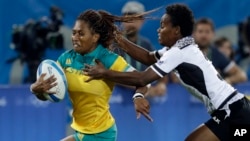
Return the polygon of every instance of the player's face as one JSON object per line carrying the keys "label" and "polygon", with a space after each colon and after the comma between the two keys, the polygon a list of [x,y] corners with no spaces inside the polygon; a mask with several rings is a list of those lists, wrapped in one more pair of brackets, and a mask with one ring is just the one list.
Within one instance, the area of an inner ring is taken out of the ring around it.
{"label": "player's face", "polygon": [[197,44],[202,48],[207,48],[211,43],[213,39],[214,35],[213,29],[212,29],[211,25],[207,24],[197,24],[197,25],[193,33],[193,36]]}
{"label": "player's face", "polygon": [[161,19],[160,26],[157,31],[158,33],[158,40],[161,45],[169,47],[173,46],[178,39],[177,33],[179,29],[178,26],[173,26],[171,22],[171,18],[168,14],[164,14]]}
{"label": "player's face", "polygon": [[97,44],[98,36],[99,38],[98,34],[94,34],[89,27],[88,23],[82,20],[77,20],[75,23],[75,24],[72,31],[72,39],[73,47],[75,51],[81,54],[85,54],[89,52],[90,52],[96,48]]}

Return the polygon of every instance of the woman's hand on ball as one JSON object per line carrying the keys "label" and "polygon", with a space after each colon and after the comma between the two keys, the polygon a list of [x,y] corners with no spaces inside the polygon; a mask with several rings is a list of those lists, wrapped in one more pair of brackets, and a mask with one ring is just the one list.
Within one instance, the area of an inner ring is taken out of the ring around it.
{"label": "woman's hand on ball", "polygon": [[56,92],[50,91],[50,89],[56,86],[57,85],[56,80],[57,80],[54,75],[50,76],[49,78],[45,79],[46,74],[44,73],[42,73],[35,83],[34,82],[31,86],[31,91],[36,95],[41,95],[46,93],[47,94],[52,94]]}

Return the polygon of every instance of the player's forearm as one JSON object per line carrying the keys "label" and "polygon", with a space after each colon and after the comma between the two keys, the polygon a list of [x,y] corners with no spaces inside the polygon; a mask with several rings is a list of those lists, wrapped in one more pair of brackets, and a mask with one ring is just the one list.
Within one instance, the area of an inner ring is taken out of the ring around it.
{"label": "player's forearm", "polygon": [[151,65],[156,62],[156,60],[153,54],[152,54],[147,50],[131,42],[127,39],[123,37],[124,38],[122,38],[117,41],[120,47],[128,54],[133,58],[146,65]]}
{"label": "player's forearm", "polygon": [[147,82],[145,82],[141,74],[143,73],[135,72],[126,72],[122,73],[110,70],[108,70],[103,74],[103,78],[104,78],[108,79],[117,83],[128,85],[140,87],[147,85]]}

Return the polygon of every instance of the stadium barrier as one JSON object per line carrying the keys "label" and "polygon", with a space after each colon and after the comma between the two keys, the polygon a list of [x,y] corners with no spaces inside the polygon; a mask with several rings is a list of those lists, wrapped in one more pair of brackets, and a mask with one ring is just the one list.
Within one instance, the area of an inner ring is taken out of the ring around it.
{"label": "stadium barrier", "polygon": [[[151,112],[150,114],[154,120],[152,123],[148,121],[143,117],[136,119],[135,113],[131,97],[133,96],[133,91],[123,87],[119,86],[116,87],[110,101],[110,108],[113,115],[115,117],[118,129],[118,141],[138,141],[136,140],[151,141],[182,140],[197,126],[208,119],[209,117],[204,106],[194,98],[181,86],[177,84],[170,84],[166,95],[162,97],[157,97],[149,99],[151,106]],[[68,103],[67,99],[58,103],[45,102],[37,100],[34,96],[30,94],[29,87],[28,85],[20,86],[5,86],[0,86],[0,140],[13,141],[19,140],[22,141],[57,141],[66,136],[66,127],[68,121]],[[239,91],[248,95],[250,94],[250,83],[245,83],[235,86]]]}

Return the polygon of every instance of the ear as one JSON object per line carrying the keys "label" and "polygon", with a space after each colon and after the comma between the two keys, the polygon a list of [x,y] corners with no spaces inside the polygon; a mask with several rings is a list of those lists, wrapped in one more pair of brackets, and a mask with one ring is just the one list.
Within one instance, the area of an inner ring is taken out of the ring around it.
{"label": "ear", "polygon": [[175,34],[177,35],[182,33],[181,32],[180,30],[181,30],[180,27],[181,26],[176,26]]}
{"label": "ear", "polygon": [[93,36],[93,41],[96,42],[99,40],[100,36],[100,34],[95,33]]}

